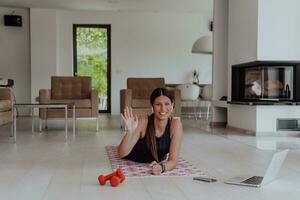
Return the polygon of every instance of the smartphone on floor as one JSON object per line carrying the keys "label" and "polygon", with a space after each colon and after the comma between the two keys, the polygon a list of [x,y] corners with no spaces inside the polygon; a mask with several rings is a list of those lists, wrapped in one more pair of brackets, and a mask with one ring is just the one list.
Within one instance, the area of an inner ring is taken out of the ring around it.
{"label": "smartphone on floor", "polygon": [[217,180],[217,179],[206,177],[194,177],[193,180],[201,181],[208,182],[216,182]]}

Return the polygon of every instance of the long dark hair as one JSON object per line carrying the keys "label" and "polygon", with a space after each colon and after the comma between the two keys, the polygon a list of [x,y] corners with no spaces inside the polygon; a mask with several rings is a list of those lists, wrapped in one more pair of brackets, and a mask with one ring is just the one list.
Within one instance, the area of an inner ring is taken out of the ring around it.
{"label": "long dark hair", "polygon": [[[153,114],[149,116],[148,121],[145,137],[146,139],[146,143],[148,147],[151,151],[151,153],[156,162],[159,162],[157,151],[156,142],[156,137],[154,123],[154,114]],[[172,103],[174,102],[174,98],[172,93],[168,90],[165,88],[156,88],[152,93],[150,97],[150,102],[152,106],[153,106],[155,99],[160,96],[164,96],[168,97],[171,101]]]}

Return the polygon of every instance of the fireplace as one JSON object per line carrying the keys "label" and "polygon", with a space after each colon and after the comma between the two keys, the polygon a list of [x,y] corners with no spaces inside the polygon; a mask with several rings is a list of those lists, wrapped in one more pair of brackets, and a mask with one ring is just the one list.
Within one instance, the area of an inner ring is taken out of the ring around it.
{"label": "fireplace", "polygon": [[232,103],[237,102],[253,102],[257,103],[262,102],[266,103],[267,102],[300,102],[300,62],[274,61],[257,61],[235,65],[232,66]]}
{"label": "fireplace", "polygon": [[244,99],[255,100],[293,100],[293,66],[268,67],[264,66],[258,66],[258,67],[243,69],[245,70],[244,93]]}

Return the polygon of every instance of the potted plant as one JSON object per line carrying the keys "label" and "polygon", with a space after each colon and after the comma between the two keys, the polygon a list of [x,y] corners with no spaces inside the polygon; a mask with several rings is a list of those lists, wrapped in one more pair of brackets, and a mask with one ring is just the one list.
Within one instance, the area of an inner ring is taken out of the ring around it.
{"label": "potted plant", "polygon": [[193,84],[199,85],[199,76],[200,74],[198,70],[194,69],[193,72]]}
{"label": "potted plant", "polygon": [[194,100],[198,99],[201,91],[201,89],[199,85],[199,71],[195,69],[194,69],[192,73],[193,77],[193,82],[191,83],[182,84],[176,87],[181,90],[181,96],[182,100]]}

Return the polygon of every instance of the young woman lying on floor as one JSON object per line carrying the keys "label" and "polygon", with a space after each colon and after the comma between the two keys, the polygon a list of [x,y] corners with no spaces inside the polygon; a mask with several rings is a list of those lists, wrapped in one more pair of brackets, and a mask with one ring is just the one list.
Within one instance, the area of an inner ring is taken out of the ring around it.
{"label": "young woman lying on floor", "polygon": [[118,147],[119,156],[136,162],[150,163],[149,167],[153,175],[158,175],[167,170],[175,168],[178,160],[182,138],[182,125],[179,119],[172,118],[172,113],[174,106],[174,101],[170,91],[164,88],[157,88],[151,93],[150,102],[154,113],[149,116],[142,116],[138,117],[133,113],[132,108],[125,108],[124,112],[121,116],[124,121],[127,131],[120,144]]}

